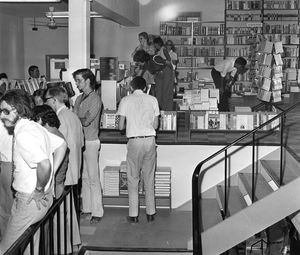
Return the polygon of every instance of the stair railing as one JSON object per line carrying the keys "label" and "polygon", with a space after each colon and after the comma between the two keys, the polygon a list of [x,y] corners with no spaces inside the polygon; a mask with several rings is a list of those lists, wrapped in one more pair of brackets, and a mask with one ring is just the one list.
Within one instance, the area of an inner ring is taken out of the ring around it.
{"label": "stair railing", "polygon": [[200,204],[201,196],[201,183],[206,172],[207,171],[201,171],[203,165],[222,153],[224,153],[224,160],[225,164],[224,169],[224,182],[225,186],[224,195],[224,217],[226,218],[228,211],[228,166],[227,162],[228,154],[228,149],[238,144],[242,141],[251,136],[252,136],[252,186],[251,199],[253,203],[255,198],[254,188],[255,178],[254,180],[255,166],[255,158],[256,136],[257,132],[261,130],[266,126],[276,120],[280,118],[280,122],[279,126],[280,132],[280,187],[283,182],[283,146],[284,124],[287,113],[294,109],[294,108],[300,104],[300,101],[285,110],[281,109],[275,105],[273,105],[281,111],[278,115],[262,124],[258,127],[248,132],[244,135],[234,141],[199,163],[196,167],[193,173],[192,180],[192,209],[193,231],[193,255],[202,255],[202,246],[201,231],[203,228],[202,216],[201,203]]}

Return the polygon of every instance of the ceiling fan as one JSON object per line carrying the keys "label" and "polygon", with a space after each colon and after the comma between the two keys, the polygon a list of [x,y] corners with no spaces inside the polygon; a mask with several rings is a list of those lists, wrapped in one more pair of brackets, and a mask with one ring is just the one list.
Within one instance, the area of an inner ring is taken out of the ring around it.
{"label": "ceiling fan", "polygon": [[59,27],[68,27],[68,23],[59,23],[55,20],[53,15],[54,9],[54,7],[50,6],[49,9],[49,16],[47,16],[48,20],[47,22],[43,21],[36,21],[35,16],[33,22],[33,26],[32,30],[35,31],[36,31],[39,29],[36,27],[41,26],[48,27],[50,29],[57,29]]}

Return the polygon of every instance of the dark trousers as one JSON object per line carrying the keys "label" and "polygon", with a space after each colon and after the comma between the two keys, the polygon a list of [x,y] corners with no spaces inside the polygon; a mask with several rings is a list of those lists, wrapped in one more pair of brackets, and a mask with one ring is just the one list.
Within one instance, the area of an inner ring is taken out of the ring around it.
{"label": "dark trousers", "polygon": [[220,100],[218,105],[219,111],[223,112],[227,112],[230,111],[229,107],[229,103],[228,99],[231,97],[231,93],[230,88],[226,87],[225,77],[222,77],[219,71],[217,71],[214,67],[211,72],[211,75],[215,85],[215,87],[219,89],[220,93]]}

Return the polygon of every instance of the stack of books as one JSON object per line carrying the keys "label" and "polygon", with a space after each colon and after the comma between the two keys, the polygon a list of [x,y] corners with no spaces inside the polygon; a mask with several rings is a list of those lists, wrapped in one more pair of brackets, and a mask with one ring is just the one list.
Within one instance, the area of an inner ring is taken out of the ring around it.
{"label": "stack of books", "polygon": [[169,197],[171,193],[171,168],[167,167],[158,167],[155,173],[155,196],[158,197]]}
{"label": "stack of books", "polygon": [[104,175],[104,180],[103,195],[108,196],[119,196],[119,190],[118,186],[119,182],[119,167],[110,166],[106,166],[103,171]]}

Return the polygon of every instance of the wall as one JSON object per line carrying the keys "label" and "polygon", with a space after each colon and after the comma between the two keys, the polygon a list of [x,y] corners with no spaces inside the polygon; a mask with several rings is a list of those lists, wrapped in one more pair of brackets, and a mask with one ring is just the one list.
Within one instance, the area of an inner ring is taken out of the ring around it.
{"label": "wall", "polygon": [[[138,43],[137,34],[143,30],[151,34],[159,34],[159,22],[170,15],[176,13],[176,11],[202,11],[202,20],[224,20],[224,1],[216,0],[184,0],[151,0],[148,4],[140,6],[140,13],[135,14],[140,17],[140,27],[125,27],[111,21],[102,19],[94,19],[94,33],[91,51],[96,57],[117,56],[120,61],[130,61],[132,52]],[[1,60],[1,70],[11,73],[10,77],[17,78],[23,78],[28,76],[27,71],[29,65],[34,64],[39,66],[41,74],[45,74],[45,54],[68,54],[68,32],[67,28],[59,28],[55,30],[51,30],[46,27],[39,27],[38,31],[32,31],[32,18],[24,19],[24,27],[20,26],[21,20],[15,17],[9,17],[0,15],[1,21],[0,25],[1,31],[1,55],[5,60]],[[127,5],[123,5],[124,13],[129,13],[130,9]],[[162,12],[166,6],[171,6],[171,11],[167,11],[164,15]],[[99,1],[100,3],[108,5],[108,1]],[[148,0],[140,0],[141,4]],[[22,35],[24,28],[24,40]]]}
{"label": "wall", "polygon": [[[169,14],[176,14],[178,12],[196,12],[198,11],[202,12],[202,20],[224,20],[224,9],[225,1],[213,0],[208,1],[206,0],[150,0],[149,3],[140,7],[140,27],[124,27],[114,23],[113,22],[100,19],[95,19],[94,52],[97,57],[112,56],[117,56],[122,61],[127,61],[131,60],[131,53],[138,44],[138,33],[145,31],[150,34],[159,34],[159,23],[168,17],[172,20],[173,19]],[[140,0],[140,2],[148,2],[145,0]],[[167,7],[169,7],[169,12],[167,8]]]}
{"label": "wall", "polygon": [[0,14],[0,33],[1,37],[0,42],[0,54],[1,58],[0,63],[0,73],[4,72],[8,75],[9,79],[17,78],[24,75],[23,73],[24,61],[24,51],[23,28],[23,24],[22,19],[17,17],[8,15]]}
{"label": "wall", "polygon": [[[68,54],[68,28],[62,27],[52,30],[47,27],[38,27],[38,31],[32,31],[32,18],[24,18],[24,49],[25,47],[24,56],[25,59],[24,64],[24,70],[25,78],[29,77],[28,76],[28,67],[31,65],[37,65],[40,70],[40,74],[42,75],[46,74],[45,55],[54,54]],[[46,21],[46,19],[37,19],[37,21],[41,20]]]}
{"label": "wall", "polygon": [[139,23],[139,1],[135,0],[94,0],[93,10],[94,10],[103,15],[104,16],[109,15],[109,17],[114,18],[121,24],[122,24],[130,26],[137,26]]}

